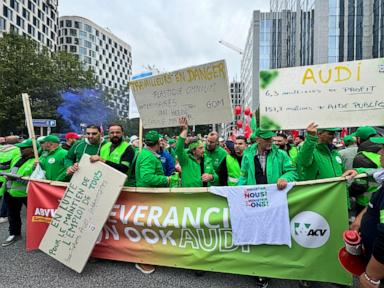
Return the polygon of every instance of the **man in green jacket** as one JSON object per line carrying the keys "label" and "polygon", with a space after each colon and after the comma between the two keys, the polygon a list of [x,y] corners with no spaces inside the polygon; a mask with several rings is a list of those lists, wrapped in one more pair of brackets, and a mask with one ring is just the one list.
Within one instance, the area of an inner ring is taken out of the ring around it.
{"label": "man in green jacket", "polygon": [[246,137],[239,135],[241,136],[237,136],[234,144],[230,141],[226,142],[227,149],[231,152],[226,156],[227,176],[227,182],[226,186],[236,186],[241,174],[241,165],[244,153],[247,148]]}
{"label": "man in green jacket", "polygon": [[9,235],[6,240],[2,244],[3,247],[9,246],[21,238],[21,220],[20,213],[23,204],[27,206],[27,181],[22,179],[21,177],[30,176],[33,171],[35,161],[32,144],[32,140],[29,139],[15,145],[21,149],[21,155],[12,159],[10,171],[11,176],[6,176],[7,179],[5,196],[7,199],[8,206],[9,230]]}
{"label": "man in green jacket", "polygon": [[64,181],[66,177],[66,172],[65,159],[68,151],[64,149],[60,146],[60,141],[58,137],[54,135],[47,135],[42,141],[45,145],[46,150],[48,152],[46,156],[40,159],[40,164],[41,168],[45,171],[45,176],[47,180],[60,181]]}
{"label": "man in green jacket", "polygon": [[280,149],[286,152],[291,159],[293,164],[296,166],[297,158],[298,154],[298,150],[296,146],[292,145],[288,142],[288,138],[286,134],[284,133],[278,133],[274,138],[274,142],[279,148]]}
{"label": "man in green jacket", "polygon": [[205,156],[206,156],[212,159],[213,166],[215,171],[219,178],[215,181],[214,185],[219,186],[225,186],[227,181],[226,164],[226,157],[228,154],[226,150],[219,145],[218,137],[219,137],[217,132],[214,131],[209,133],[207,139],[206,143]]}
{"label": "man in green jacket", "polygon": [[[18,136],[7,136],[5,139],[5,143],[1,146],[0,151],[0,172],[9,172],[11,163],[14,158],[20,157],[20,149],[16,146],[14,144],[18,143]],[[0,215],[0,223],[4,223],[8,221],[8,206],[5,198],[4,198],[1,206]],[[0,175],[0,198],[3,196],[6,189],[5,185],[6,181],[5,177]]]}
{"label": "man in green jacket", "polygon": [[124,131],[122,126],[119,124],[113,123],[109,125],[108,132],[110,142],[108,142],[101,147],[100,155],[95,155],[91,156],[90,161],[92,162],[101,161],[105,163],[115,169],[127,175],[128,177],[125,183],[125,186],[135,186],[134,171],[134,162],[136,159],[135,155],[136,155],[134,148],[127,142],[123,140],[123,135]]}
{"label": "man in green jacket", "polygon": [[65,160],[65,164],[67,168],[67,175],[72,176],[78,168],[78,164],[83,154],[87,154],[91,156],[100,154],[101,148],[107,141],[103,140],[99,126],[93,124],[86,127],[86,138],[82,140],[75,142],[69,150],[66,156]]}
{"label": "man in green jacket", "polygon": [[139,154],[136,161],[136,187],[165,187],[169,186],[169,177],[165,176],[159,154],[160,146],[159,139],[160,141],[160,135],[157,131],[151,130],[145,136],[144,140],[145,146]]}
{"label": "man in green jacket", "polygon": [[184,144],[188,134],[188,123],[186,117],[182,117],[178,120],[182,131],[178,138],[175,151],[178,160],[182,170],[182,187],[208,187],[212,185],[218,177],[215,172],[210,157],[204,157],[204,143],[200,140],[197,139],[189,143],[188,148],[188,153],[184,148]]}
{"label": "man in green jacket", "polygon": [[297,174],[291,160],[285,151],[278,149],[278,147],[272,144],[272,139],[276,134],[270,131],[263,131],[258,127],[255,132],[256,142],[244,152],[241,168],[241,175],[237,185],[276,184],[279,190],[285,189],[288,183],[297,180]]}
{"label": "man in green jacket", "polygon": [[298,157],[297,167],[299,175],[299,179],[302,181],[329,178],[343,176],[349,176],[352,170],[350,170],[343,174],[344,170],[343,163],[340,155],[336,149],[332,144],[336,131],[341,131],[341,128],[331,128],[317,129],[318,125],[313,122],[308,125],[306,130],[307,132],[304,143],[299,152]]}

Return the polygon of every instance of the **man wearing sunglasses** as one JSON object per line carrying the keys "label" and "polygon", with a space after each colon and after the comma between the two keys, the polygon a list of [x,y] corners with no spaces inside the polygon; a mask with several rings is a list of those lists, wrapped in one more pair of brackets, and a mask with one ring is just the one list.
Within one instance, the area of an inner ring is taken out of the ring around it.
{"label": "man wearing sunglasses", "polygon": [[91,155],[97,155],[101,152],[101,148],[106,142],[102,137],[100,127],[93,124],[88,126],[87,125],[85,138],[74,143],[68,152],[65,162],[67,169],[67,175],[72,176],[74,172],[78,170],[78,164],[80,160],[84,153]]}

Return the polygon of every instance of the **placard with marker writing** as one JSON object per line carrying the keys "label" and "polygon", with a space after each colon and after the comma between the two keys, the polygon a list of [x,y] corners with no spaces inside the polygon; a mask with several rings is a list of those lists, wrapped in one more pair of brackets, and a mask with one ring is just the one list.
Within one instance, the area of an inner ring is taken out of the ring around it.
{"label": "placard with marker writing", "polygon": [[173,72],[167,73],[132,81],[130,83],[130,87],[132,91],[145,129],[168,127],[173,127],[178,126],[178,119],[181,117],[187,117],[189,125],[198,125],[230,122],[233,118],[226,65],[224,60],[192,67]]}
{"label": "placard with marker writing", "polygon": [[93,249],[100,232],[110,212],[118,197],[126,179],[126,175],[116,170],[101,162],[91,163],[89,155],[84,154],[79,164],[79,169],[73,176],[57,209],[54,214],[47,231],[38,248],[55,259],[79,273],[81,273]]}
{"label": "placard with marker writing", "polygon": [[354,127],[367,125],[374,126],[384,125],[384,58],[327,64],[270,70],[260,72],[260,129],[267,130],[303,129],[311,122],[316,122],[321,128],[340,127]]}

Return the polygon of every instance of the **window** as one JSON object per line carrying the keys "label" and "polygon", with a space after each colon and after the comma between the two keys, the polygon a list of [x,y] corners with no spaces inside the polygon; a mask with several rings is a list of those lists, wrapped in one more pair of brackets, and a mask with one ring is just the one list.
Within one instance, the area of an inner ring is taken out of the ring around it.
{"label": "window", "polygon": [[22,11],[22,15],[25,19],[29,21],[30,17],[30,13],[27,9],[23,8]]}
{"label": "window", "polygon": [[33,25],[38,28],[39,28],[40,24],[39,20],[35,17],[33,17]]}
{"label": "window", "polygon": [[87,36],[87,33],[83,31],[79,31],[81,32],[78,34],[80,34],[80,38],[84,38],[84,40]]}
{"label": "window", "polygon": [[3,30],[7,29],[6,28],[6,20],[0,16],[0,31]]}
{"label": "window", "polygon": [[27,30],[30,35],[34,37],[35,35],[35,29],[32,25],[28,24],[28,30]]}
{"label": "window", "polygon": [[74,38],[74,44],[79,45],[79,38]]}
{"label": "window", "polygon": [[72,45],[70,47],[70,52],[75,53],[77,52],[77,47]]}
{"label": "window", "polygon": [[76,21],[74,23],[74,27],[78,29],[80,29],[80,22]]}
{"label": "window", "polygon": [[86,24],[84,24],[84,27],[85,31],[90,32],[88,33],[92,33],[92,27],[90,25]]}
{"label": "window", "polygon": [[92,41],[90,42],[95,42],[95,36],[91,34],[89,34],[89,39]]}
{"label": "window", "polygon": [[69,30],[69,34],[72,36],[77,36],[77,30],[72,28]]}
{"label": "window", "polygon": [[29,0],[28,3],[28,9],[34,13],[35,13],[35,4],[34,4]]}
{"label": "window", "polygon": [[40,10],[38,10],[38,18],[43,21],[44,21],[44,15],[42,11]]}
{"label": "window", "polygon": [[80,54],[82,55],[86,55],[87,53],[87,49],[83,47],[80,47]]}
{"label": "window", "polygon": [[67,20],[65,21],[66,25],[64,26],[68,27],[72,27],[72,21],[71,20]]}
{"label": "window", "polygon": [[25,23],[24,19],[23,19],[19,16],[17,16],[16,19],[16,25],[22,28],[23,30],[24,28],[24,23]]}
{"label": "window", "polygon": [[68,44],[72,44],[72,38],[70,37],[66,37],[66,43]]}
{"label": "window", "polygon": [[86,40],[84,40],[84,46],[88,48],[92,48],[92,43]]}
{"label": "window", "polygon": [[13,21],[13,12],[12,10],[8,8],[4,5],[3,8],[3,16],[7,18],[12,21]]}
{"label": "window", "polygon": [[9,3],[11,8],[17,12],[19,12],[19,3],[15,0],[10,0]]}

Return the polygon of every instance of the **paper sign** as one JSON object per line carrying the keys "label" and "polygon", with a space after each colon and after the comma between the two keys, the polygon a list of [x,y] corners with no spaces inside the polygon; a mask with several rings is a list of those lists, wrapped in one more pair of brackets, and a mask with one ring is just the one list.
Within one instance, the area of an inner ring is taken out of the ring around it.
{"label": "paper sign", "polygon": [[224,123],[232,121],[232,111],[229,91],[227,71],[225,61],[223,60],[203,65],[191,67],[170,73],[162,74],[129,82],[145,129],[179,126],[178,119],[183,116],[187,117],[190,125],[196,125],[218,123]]}
{"label": "paper sign", "polygon": [[374,126],[380,126],[384,124],[384,58],[319,65],[298,67],[264,71],[260,71],[260,127],[265,130],[304,129],[311,122],[316,122],[320,128],[339,127],[354,127],[367,125]]}
{"label": "paper sign", "polygon": [[126,179],[126,175],[116,170],[101,162],[91,163],[89,159],[90,155],[84,154],[79,164],[79,170],[74,175],[51,221],[48,229],[39,247],[39,249],[79,273],[81,273],[92,251],[98,236],[112,208],[118,197]]}

